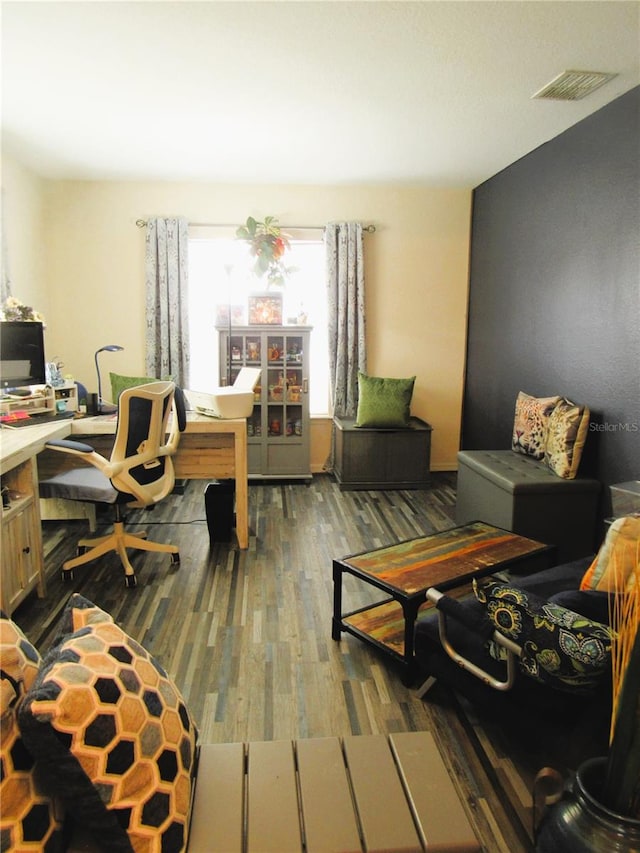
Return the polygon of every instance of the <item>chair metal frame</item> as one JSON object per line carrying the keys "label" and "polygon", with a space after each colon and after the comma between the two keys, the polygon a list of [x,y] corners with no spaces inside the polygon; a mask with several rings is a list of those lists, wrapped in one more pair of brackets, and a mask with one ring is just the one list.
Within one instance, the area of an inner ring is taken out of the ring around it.
{"label": "chair metal frame", "polygon": [[[448,597],[435,588],[429,588],[426,593],[427,597],[438,609],[438,626],[439,636],[442,647],[448,656],[463,669],[490,687],[498,691],[506,692],[513,688],[518,670],[518,660],[521,656],[522,650],[520,646],[495,629],[490,637],[495,644],[506,651],[505,665],[506,669],[506,677],[502,679],[497,678],[457,652],[451,643],[447,635],[447,615],[439,606],[442,600]],[[421,699],[436,682],[435,677],[429,676],[417,690],[417,696]]]}

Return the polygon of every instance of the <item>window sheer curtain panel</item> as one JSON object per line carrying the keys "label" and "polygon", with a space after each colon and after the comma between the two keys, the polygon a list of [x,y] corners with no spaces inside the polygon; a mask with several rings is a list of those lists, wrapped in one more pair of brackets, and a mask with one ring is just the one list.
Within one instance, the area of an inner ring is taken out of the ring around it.
{"label": "window sheer curtain panel", "polygon": [[360,222],[328,223],[325,229],[325,243],[327,260],[329,364],[332,409],[335,417],[356,417],[358,398],[358,371],[366,372],[364,271],[363,258],[363,230]]}
{"label": "window sheer curtain panel", "polygon": [[189,337],[188,314],[188,223],[186,218],[156,218],[147,220],[146,231],[145,280],[146,284],[146,360],[145,367],[147,375],[158,378],[170,378],[181,387],[189,387]]}

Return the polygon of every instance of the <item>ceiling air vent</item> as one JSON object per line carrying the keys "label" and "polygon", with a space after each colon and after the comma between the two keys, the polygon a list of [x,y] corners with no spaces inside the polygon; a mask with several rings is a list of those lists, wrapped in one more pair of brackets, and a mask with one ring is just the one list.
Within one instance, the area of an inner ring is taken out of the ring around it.
{"label": "ceiling air vent", "polygon": [[567,70],[563,72],[533,95],[532,98],[537,99],[578,100],[584,98],[616,76],[618,74],[590,71]]}

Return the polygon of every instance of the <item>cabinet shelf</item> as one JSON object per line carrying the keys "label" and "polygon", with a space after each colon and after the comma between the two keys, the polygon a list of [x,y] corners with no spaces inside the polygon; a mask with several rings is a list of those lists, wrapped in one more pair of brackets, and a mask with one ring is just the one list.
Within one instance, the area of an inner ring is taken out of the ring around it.
{"label": "cabinet shelf", "polygon": [[13,518],[22,512],[32,503],[34,499],[32,495],[23,495],[12,499],[9,506],[10,507],[2,507],[2,523],[8,523]]}
{"label": "cabinet shelf", "polygon": [[60,386],[42,386],[27,396],[16,396],[8,395],[0,399],[0,415],[9,415],[16,412],[25,411],[30,415],[41,414],[51,414],[55,413],[57,405],[63,403],[65,411],[77,411],[78,403],[77,386],[73,381]]}

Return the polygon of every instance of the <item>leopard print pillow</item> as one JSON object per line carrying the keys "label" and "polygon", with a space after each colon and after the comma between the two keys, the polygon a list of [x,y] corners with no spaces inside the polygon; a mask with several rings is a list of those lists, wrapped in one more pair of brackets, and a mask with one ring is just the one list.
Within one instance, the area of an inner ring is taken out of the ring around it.
{"label": "leopard print pillow", "polygon": [[544,459],[547,438],[549,417],[560,400],[559,396],[540,398],[535,398],[520,391],[516,400],[515,413],[512,441],[512,450],[532,457],[538,460]]}
{"label": "leopard print pillow", "polygon": [[590,411],[588,407],[575,404],[564,398],[555,408],[549,418],[545,452],[545,460],[548,467],[561,478],[572,479],[576,477],[580,463],[589,425]]}

